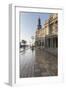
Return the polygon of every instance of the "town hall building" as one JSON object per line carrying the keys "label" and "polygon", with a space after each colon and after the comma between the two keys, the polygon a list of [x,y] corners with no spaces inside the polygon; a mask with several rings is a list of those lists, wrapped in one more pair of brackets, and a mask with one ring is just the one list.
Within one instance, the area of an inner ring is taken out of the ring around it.
{"label": "town hall building", "polygon": [[58,14],[51,14],[47,20],[45,22],[43,28],[41,24],[41,20],[42,19],[38,18],[38,23],[36,32],[35,37],[35,41],[36,47],[45,48],[58,48]]}

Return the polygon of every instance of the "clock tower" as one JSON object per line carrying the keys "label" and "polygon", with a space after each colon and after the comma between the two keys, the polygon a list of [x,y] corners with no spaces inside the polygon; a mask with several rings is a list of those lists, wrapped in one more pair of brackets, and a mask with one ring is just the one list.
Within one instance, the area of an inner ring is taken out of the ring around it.
{"label": "clock tower", "polygon": [[41,20],[39,16],[38,21],[38,26],[37,24],[38,27],[37,28],[38,30],[42,28],[41,24]]}

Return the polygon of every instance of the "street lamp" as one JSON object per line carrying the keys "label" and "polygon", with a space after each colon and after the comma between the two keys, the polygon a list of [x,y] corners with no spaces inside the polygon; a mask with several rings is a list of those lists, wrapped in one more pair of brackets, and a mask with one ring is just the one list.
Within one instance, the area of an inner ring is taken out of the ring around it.
{"label": "street lamp", "polygon": [[33,47],[34,40],[34,36],[31,37],[32,41],[32,45]]}

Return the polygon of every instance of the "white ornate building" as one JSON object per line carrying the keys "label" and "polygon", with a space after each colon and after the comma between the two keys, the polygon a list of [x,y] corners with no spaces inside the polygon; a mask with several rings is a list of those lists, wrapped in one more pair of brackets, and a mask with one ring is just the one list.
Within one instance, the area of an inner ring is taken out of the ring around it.
{"label": "white ornate building", "polygon": [[58,46],[58,14],[52,14],[48,17],[50,18],[46,20],[43,27],[41,25],[41,21],[39,17],[38,21],[38,26],[36,32],[35,42],[37,47],[48,48],[57,48]]}

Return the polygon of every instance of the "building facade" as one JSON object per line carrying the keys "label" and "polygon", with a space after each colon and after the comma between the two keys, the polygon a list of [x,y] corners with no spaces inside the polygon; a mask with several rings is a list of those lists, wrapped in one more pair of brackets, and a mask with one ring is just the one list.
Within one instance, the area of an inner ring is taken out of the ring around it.
{"label": "building facade", "polygon": [[35,43],[37,47],[46,48],[57,48],[58,46],[58,14],[52,14],[48,17],[50,18],[46,20],[43,27],[41,26],[41,22],[40,18],[38,19],[38,23],[36,32]]}

